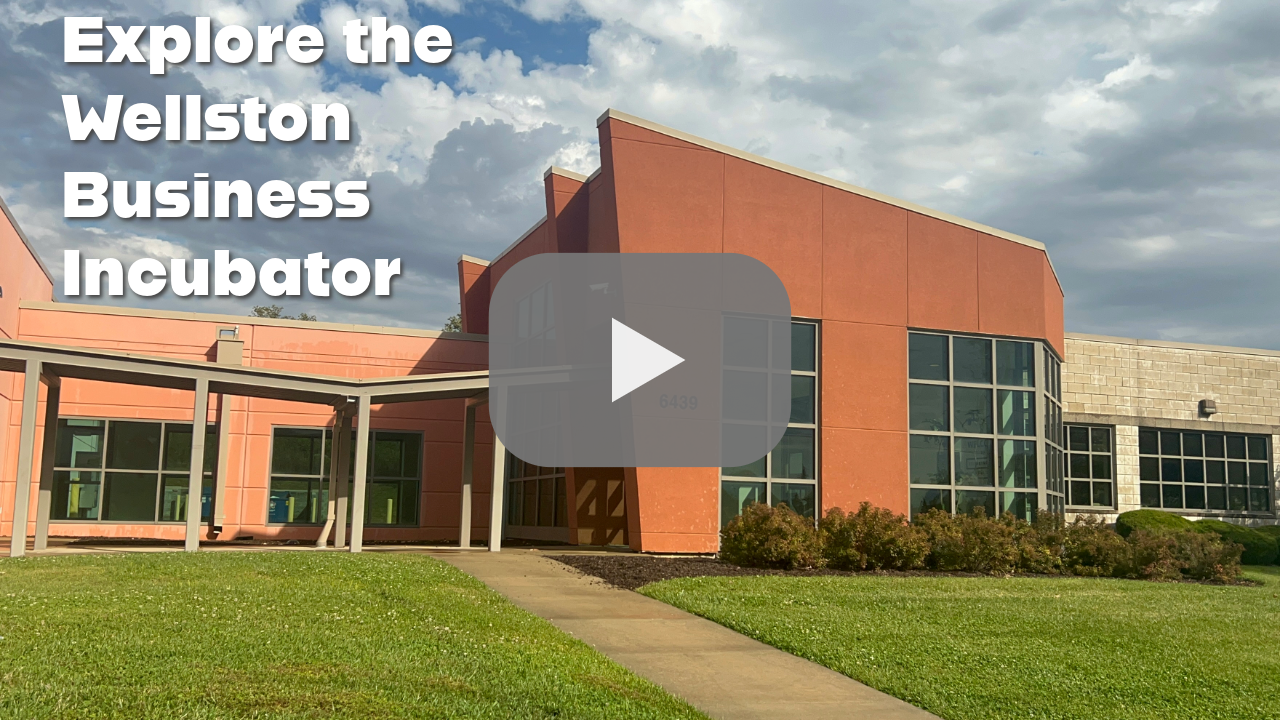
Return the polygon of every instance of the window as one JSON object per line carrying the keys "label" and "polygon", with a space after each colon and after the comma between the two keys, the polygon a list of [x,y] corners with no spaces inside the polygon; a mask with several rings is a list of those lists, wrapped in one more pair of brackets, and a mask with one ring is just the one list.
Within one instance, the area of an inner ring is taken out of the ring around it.
{"label": "window", "polygon": [[[186,423],[70,418],[59,418],[56,434],[51,519],[62,521],[87,520],[113,522],[185,522],[187,516],[192,435],[192,424]],[[212,515],[213,475],[217,462],[217,425],[207,425],[201,500],[201,521],[208,522]]]}
{"label": "window", "polygon": [[817,517],[817,445],[819,380],[818,375],[818,327],[817,323],[796,321],[791,324],[791,410],[788,426],[781,440],[766,456],[744,466],[722,469],[721,526],[725,526],[750,503],[785,504],[800,514],[812,518]]}
{"label": "window", "polygon": [[[309,525],[323,524],[327,520],[329,492],[328,483],[333,438],[331,429],[275,427],[273,431],[270,487],[268,503],[268,524]],[[373,430],[370,438],[365,497],[365,526],[417,526],[422,437],[420,433]],[[352,431],[348,478],[354,479],[355,435]]]}
{"label": "window", "polygon": [[568,501],[565,469],[561,467],[541,467],[527,463],[508,452],[507,459],[508,494],[507,501],[508,525],[532,527],[568,527]]}
{"label": "window", "polygon": [[1077,508],[1105,508],[1110,509],[1115,508],[1113,428],[1081,425],[1066,425],[1067,446],[1068,505]]}
{"label": "window", "polygon": [[1139,428],[1139,445],[1140,502],[1143,507],[1175,510],[1273,514],[1271,494],[1270,449],[1268,436],[1213,432],[1185,431],[1173,429]]}
{"label": "window", "polygon": [[1045,363],[1044,424],[1043,428],[1046,496],[1046,501],[1049,511],[1056,514],[1062,514],[1064,510],[1066,489],[1065,470],[1066,455],[1063,449],[1066,443],[1061,406],[1061,362],[1046,348],[1042,346]]}
{"label": "window", "polygon": [[[1059,513],[1060,491],[1049,471],[1043,495],[1037,465],[1037,409],[1045,413],[1046,465],[1050,471],[1056,462],[1052,443],[1054,416],[1060,421],[1057,397],[1050,391],[1056,387],[1058,370],[1056,358],[1033,342],[911,332],[908,347],[909,403],[909,478],[912,515],[935,508],[964,515],[981,507],[989,517],[1008,512],[1031,520],[1044,497],[1047,509]],[[1045,355],[1044,392],[1037,408],[1037,353]]]}

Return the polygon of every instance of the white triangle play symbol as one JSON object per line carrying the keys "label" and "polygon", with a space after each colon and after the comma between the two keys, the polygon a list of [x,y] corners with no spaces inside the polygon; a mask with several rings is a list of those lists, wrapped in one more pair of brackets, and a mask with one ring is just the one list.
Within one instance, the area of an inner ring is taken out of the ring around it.
{"label": "white triangle play symbol", "polygon": [[618,321],[612,318],[612,401],[615,401],[681,363],[684,359]]}

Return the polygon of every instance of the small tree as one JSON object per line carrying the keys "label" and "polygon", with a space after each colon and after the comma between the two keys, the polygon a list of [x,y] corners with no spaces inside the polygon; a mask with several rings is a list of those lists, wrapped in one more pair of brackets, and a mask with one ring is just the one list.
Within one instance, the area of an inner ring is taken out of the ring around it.
{"label": "small tree", "polygon": [[273,304],[268,306],[255,306],[251,314],[252,317],[276,319],[285,319],[315,322],[317,318],[315,315],[302,312],[296,316],[284,315],[282,306]]}
{"label": "small tree", "polygon": [[461,317],[459,313],[455,313],[448,318],[442,329],[443,332],[462,332]]}

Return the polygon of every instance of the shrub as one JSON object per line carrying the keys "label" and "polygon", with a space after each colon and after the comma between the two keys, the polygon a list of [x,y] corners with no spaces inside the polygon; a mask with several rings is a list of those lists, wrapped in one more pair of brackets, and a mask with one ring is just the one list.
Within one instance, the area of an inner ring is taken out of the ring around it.
{"label": "shrub", "polygon": [[[1278,550],[1280,550],[1280,525],[1268,525],[1266,526],[1256,527],[1255,530],[1273,539],[1277,542]],[[1279,551],[1276,558],[1273,562],[1278,565],[1280,565],[1280,553]]]}
{"label": "shrub", "polygon": [[722,529],[720,557],[726,562],[744,567],[787,569],[819,567],[822,561],[821,544],[812,520],[796,513],[784,504],[777,507],[756,503],[747,506],[741,514]]}
{"label": "shrub", "polygon": [[1277,554],[1277,540],[1254,529],[1218,520],[1202,520],[1192,524],[1195,531],[1202,532],[1210,532],[1215,533],[1227,541],[1239,544],[1243,549],[1241,563],[1252,565],[1267,565],[1275,561]]}
{"label": "shrub", "polygon": [[1134,530],[1127,539],[1129,557],[1116,568],[1115,576],[1151,580],[1177,580],[1185,576],[1194,579],[1227,582],[1239,577],[1241,570],[1240,562],[1241,546],[1224,540],[1212,532],[1180,531],[1176,532],[1162,531]]}
{"label": "shrub", "polygon": [[1181,578],[1181,568],[1176,556],[1177,541],[1174,536],[1178,533],[1161,530],[1154,531],[1142,529],[1133,529],[1127,537],[1128,554],[1116,569],[1115,576],[1151,580],[1176,580]]}
{"label": "shrub", "polygon": [[1114,577],[1129,564],[1131,551],[1127,541],[1095,516],[1077,516],[1076,520],[1063,531],[1062,565],[1068,574],[1097,577]]}
{"label": "shrub", "polygon": [[943,571],[963,571],[996,574],[1008,574],[1018,570],[1021,556],[1014,530],[1016,523],[989,519],[981,508],[970,515],[954,517],[939,510],[930,510],[915,522],[927,539],[930,549],[925,563],[932,569]]}
{"label": "shrub", "polygon": [[1012,523],[1015,543],[1019,551],[1018,569],[1026,572],[1046,574],[1058,574],[1063,572],[1064,543],[1066,535],[1061,516],[1048,513],[1038,513],[1033,523],[1027,523],[1008,514],[1001,519],[1002,522]]}
{"label": "shrub", "polygon": [[1176,543],[1175,556],[1181,564],[1181,569],[1185,576],[1195,579],[1227,582],[1239,577],[1241,573],[1241,558],[1242,546],[1206,532],[1182,532],[1173,534]]}
{"label": "shrub", "polygon": [[905,517],[886,509],[873,507],[869,502],[863,502],[856,513],[846,514],[841,508],[834,508],[818,523],[823,555],[828,566],[843,570],[909,570],[923,567],[929,544],[922,532],[907,523]]}
{"label": "shrub", "polygon": [[1131,532],[1141,529],[1151,532],[1164,532],[1191,529],[1192,522],[1180,516],[1157,510],[1143,509],[1119,514],[1115,526],[1116,531],[1122,536],[1127,538]]}

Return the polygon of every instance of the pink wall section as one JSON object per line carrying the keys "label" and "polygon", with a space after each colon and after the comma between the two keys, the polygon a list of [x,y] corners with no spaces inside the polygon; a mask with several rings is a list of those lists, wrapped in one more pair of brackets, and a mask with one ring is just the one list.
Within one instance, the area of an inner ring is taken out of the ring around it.
{"label": "pink wall section", "polygon": [[[246,365],[341,377],[384,377],[484,369],[487,365],[487,344],[472,340],[287,326],[244,318],[239,324]],[[319,528],[266,526],[271,436],[273,426],[331,427],[335,413],[327,406],[253,398],[231,397],[230,448],[226,498],[226,520],[220,540],[248,534],[256,538],[313,540]],[[459,525],[463,400],[445,400],[373,406],[370,426],[374,429],[417,431],[424,433],[419,528],[368,528],[367,540],[456,541]],[[83,307],[54,308],[22,308],[19,339],[198,360],[212,360],[216,329],[231,324],[221,317],[209,320],[102,314]],[[192,392],[74,380],[63,382],[61,416],[191,421]],[[473,514],[473,536],[483,537],[488,525],[488,498],[491,473],[492,434],[482,409],[478,417]],[[178,525],[95,523],[52,523],[51,536],[181,537],[184,529]],[[21,402],[12,402],[7,410],[5,435],[14,439],[19,431]],[[16,475],[17,446],[11,441],[3,450],[4,479]],[[10,534],[12,518],[11,501],[0,512],[0,534]],[[12,480],[0,487],[0,498],[13,498]],[[210,421],[216,421],[220,399],[211,403]]]}

